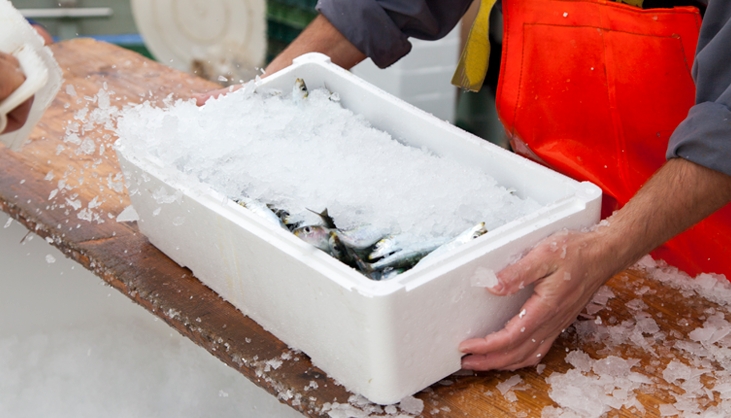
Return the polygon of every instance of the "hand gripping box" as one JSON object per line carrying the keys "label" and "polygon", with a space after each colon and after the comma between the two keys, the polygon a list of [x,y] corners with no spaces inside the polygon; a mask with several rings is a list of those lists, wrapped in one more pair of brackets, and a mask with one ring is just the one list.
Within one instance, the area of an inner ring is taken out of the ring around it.
{"label": "hand gripping box", "polygon": [[[545,237],[561,229],[588,227],[599,221],[601,192],[594,184],[577,182],[471,135],[376,88],[330,62],[323,54],[308,54],[296,59],[292,66],[263,80],[259,87],[289,91],[297,78],[304,78],[309,88],[325,87],[339,94],[343,106],[368,119],[372,125],[407,143],[487,170],[502,186],[514,189],[519,196],[534,198],[543,208],[491,231],[473,241],[387,281],[373,281],[283,229],[272,226],[204,184],[191,181],[175,169],[120,145],[117,151],[134,207],[140,216],[139,227],[154,245],[182,266],[190,268],[198,279],[291,347],[310,355],[312,362],[350,390],[381,404],[395,403],[460,369],[459,342],[498,330],[517,312],[532,291],[530,287],[510,297],[495,297],[479,285]],[[155,196],[161,189],[175,200],[162,208]]]}

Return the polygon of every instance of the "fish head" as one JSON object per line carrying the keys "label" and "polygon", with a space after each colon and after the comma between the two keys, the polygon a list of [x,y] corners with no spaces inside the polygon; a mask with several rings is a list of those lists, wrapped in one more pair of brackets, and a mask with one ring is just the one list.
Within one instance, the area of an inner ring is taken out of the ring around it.
{"label": "fish head", "polygon": [[293,97],[295,101],[300,101],[308,97],[308,90],[306,84],[302,78],[297,78],[294,85],[293,90]]}
{"label": "fish head", "polygon": [[296,228],[293,232],[299,238],[324,251],[329,252],[330,250],[330,229],[320,225],[307,225]]}
{"label": "fish head", "polygon": [[472,236],[471,234],[472,239],[475,239],[487,233],[488,231],[486,227],[485,222],[481,222],[475,226],[472,231]]}

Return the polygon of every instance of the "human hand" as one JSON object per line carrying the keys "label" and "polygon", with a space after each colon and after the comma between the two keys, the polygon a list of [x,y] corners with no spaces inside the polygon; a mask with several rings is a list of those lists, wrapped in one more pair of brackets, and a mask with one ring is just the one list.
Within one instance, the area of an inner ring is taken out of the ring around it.
{"label": "human hand", "polygon": [[234,85],[224,88],[218,89],[204,93],[194,94],[193,97],[196,101],[196,106],[201,106],[205,104],[207,100],[213,98],[217,98],[221,96],[237,90],[245,86],[243,84],[237,84],[239,85]]}
{"label": "human hand", "polygon": [[731,202],[731,176],[680,158],[673,158],[666,163],[639,191],[628,203],[597,227],[588,232],[563,232],[547,238],[516,263],[507,267],[497,274],[498,284],[489,291],[497,295],[513,294],[524,285],[535,283],[534,292],[522,308],[521,314],[510,320],[503,329],[485,337],[464,341],[459,349],[468,355],[463,358],[462,366],[466,369],[488,370],[495,369],[512,370],[537,364],[541,360],[561,331],[571,324],[599,287],[611,277],[672,237]]}
{"label": "human hand", "polygon": [[44,45],[49,45],[53,43],[53,38],[50,34],[46,29],[45,27],[37,23],[31,23],[31,25],[39,35],[40,35],[44,42]]}
{"label": "human hand", "polygon": [[[18,61],[13,55],[2,52],[0,52],[0,101],[5,99],[25,81],[25,77]],[[20,128],[26,121],[32,105],[33,99],[32,97],[18,106],[7,114],[7,125],[4,130],[0,134],[14,131]]]}
{"label": "human hand", "polygon": [[511,319],[503,329],[485,337],[466,340],[460,346],[460,350],[468,355],[461,360],[463,369],[486,370],[513,370],[538,364],[548,351],[556,338],[573,322],[595,293],[617,270],[616,262],[603,251],[601,231],[596,230],[589,232],[560,232],[541,242],[519,261],[505,268],[497,274],[498,284],[488,290],[493,294],[502,296],[512,294],[530,284],[535,283],[533,294],[522,307],[520,314]]}
{"label": "human hand", "polygon": [[[264,78],[281,70],[292,64],[294,58],[309,52],[319,52],[329,56],[333,63],[345,69],[349,69],[367,57],[343,35],[322,15],[318,15],[300,34],[295,40],[267,65],[260,78]],[[231,91],[230,87],[192,96],[196,99],[197,105],[201,106],[209,99],[218,97]],[[241,85],[236,85],[233,90],[243,87]]]}

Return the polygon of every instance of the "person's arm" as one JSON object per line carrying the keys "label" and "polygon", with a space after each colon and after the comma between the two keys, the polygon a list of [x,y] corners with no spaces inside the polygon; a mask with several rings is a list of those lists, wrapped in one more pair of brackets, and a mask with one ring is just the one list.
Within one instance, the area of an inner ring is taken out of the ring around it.
{"label": "person's arm", "polygon": [[[0,101],[5,99],[25,81],[25,77],[21,69],[18,60],[12,55],[0,51]],[[7,114],[7,125],[1,134],[11,132],[21,128],[26,121],[32,105],[33,99],[32,97]]]}
{"label": "person's arm", "polygon": [[[319,14],[301,34],[278,56],[266,68],[263,78],[289,66],[294,58],[308,52],[320,52],[330,56],[332,62],[344,68],[349,69],[367,57],[371,58],[375,64],[381,68],[389,66],[408,53],[411,48],[409,37],[428,40],[440,39],[448,34],[468,8],[472,0],[319,0],[317,7]],[[198,105],[202,105],[208,98],[216,97],[241,87],[235,86],[195,96]]]}
{"label": "person's arm", "polygon": [[[293,59],[305,53],[312,52],[320,52],[329,56],[334,63],[346,69],[350,68],[367,57],[360,51],[333,26],[323,15],[318,15],[302,32],[299,36],[280,53],[265,69],[262,78],[272,74],[292,64]],[[197,105],[202,106],[209,98],[216,98],[243,86],[239,85],[220,89],[194,96]]]}
{"label": "person's arm", "polygon": [[676,157],[668,161],[623,208],[608,218],[608,224],[587,232],[570,232],[560,233],[546,239],[516,263],[507,267],[497,274],[499,284],[489,291],[497,295],[508,295],[516,292],[525,285],[535,283],[534,293],[523,306],[524,314],[516,316],[501,330],[485,337],[463,341],[459,350],[467,354],[462,363],[465,369],[488,370],[494,369],[511,370],[538,364],[562,331],[572,323],[599,287],[615,274],[628,267],[657,246],[701,220],[731,201],[731,176]]}
{"label": "person's arm", "polygon": [[265,75],[274,73],[290,65],[293,59],[305,53],[312,52],[319,52],[329,56],[334,63],[346,69],[352,68],[367,57],[335,28],[321,13],[307,27],[300,35],[265,68]]}

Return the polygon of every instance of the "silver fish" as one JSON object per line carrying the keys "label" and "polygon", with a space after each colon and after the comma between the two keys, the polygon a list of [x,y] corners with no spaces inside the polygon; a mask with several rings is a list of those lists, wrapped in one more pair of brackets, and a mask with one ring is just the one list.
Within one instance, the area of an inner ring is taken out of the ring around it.
{"label": "silver fish", "polygon": [[352,267],[357,268],[357,263],[360,258],[356,251],[341,242],[335,229],[328,228],[322,225],[309,225],[298,228],[293,231],[295,235],[319,249],[327,253],[345,264]]}
{"label": "silver fish", "polygon": [[377,242],[367,258],[371,261],[386,257],[392,254],[405,250],[424,247],[429,247],[436,248],[448,241],[446,238],[436,238],[425,242],[411,235],[401,234],[403,235],[390,235],[381,239]]}
{"label": "silver fish", "polygon": [[293,231],[300,226],[304,222],[297,220],[295,220],[287,210],[277,208],[270,204],[267,204],[267,206],[282,222],[290,231]]}
{"label": "silver fish", "polygon": [[398,236],[389,235],[383,238],[376,242],[374,248],[368,256],[367,258],[370,260],[375,260],[386,256],[400,250],[404,246]]}
{"label": "silver fish", "polygon": [[331,252],[330,238],[332,229],[321,225],[306,225],[296,228],[293,232],[296,236],[321,250],[330,254]]}
{"label": "silver fish", "polygon": [[241,206],[248,209],[270,223],[274,224],[287,230],[290,230],[275,213],[265,204],[254,199],[246,197],[239,197],[231,199]]}
{"label": "silver fish", "polygon": [[426,260],[431,260],[462,245],[471,241],[487,233],[485,222],[481,222],[476,225],[464,231],[454,238],[436,249],[419,261],[420,264]]}
{"label": "silver fish", "polygon": [[319,216],[323,222],[323,223],[327,228],[334,229],[336,228],[333,218],[329,216],[327,208],[326,208],[321,212],[317,212],[313,210],[306,208],[309,211]]}
{"label": "silver fish", "polygon": [[293,101],[298,104],[303,102],[307,98],[309,94],[307,87],[303,79],[297,78],[294,85],[292,93]]}
{"label": "silver fish", "polygon": [[361,259],[360,257],[354,249],[349,247],[342,242],[335,230],[331,230],[329,242],[331,255],[347,265],[356,268],[358,267],[358,263]]}
{"label": "silver fish", "polygon": [[428,254],[440,246],[444,242],[439,240],[430,240],[432,241],[423,242],[418,245],[403,248],[372,263],[362,263],[358,265],[367,272],[371,272],[380,270],[384,270],[388,268],[393,269],[408,269],[412,267]]}
{"label": "silver fish", "polygon": [[347,230],[337,230],[335,231],[342,243],[352,249],[359,251],[365,250],[371,247],[383,238],[386,234],[382,229],[369,225],[363,225],[361,226]]}
{"label": "silver fish", "polygon": [[370,273],[364,273],[366,276],[375,281],[381,281],[390,279],[406,271],[406,268],[396,268],[398,269],[390,268],[384,268],[386,269],[374,271]]}

